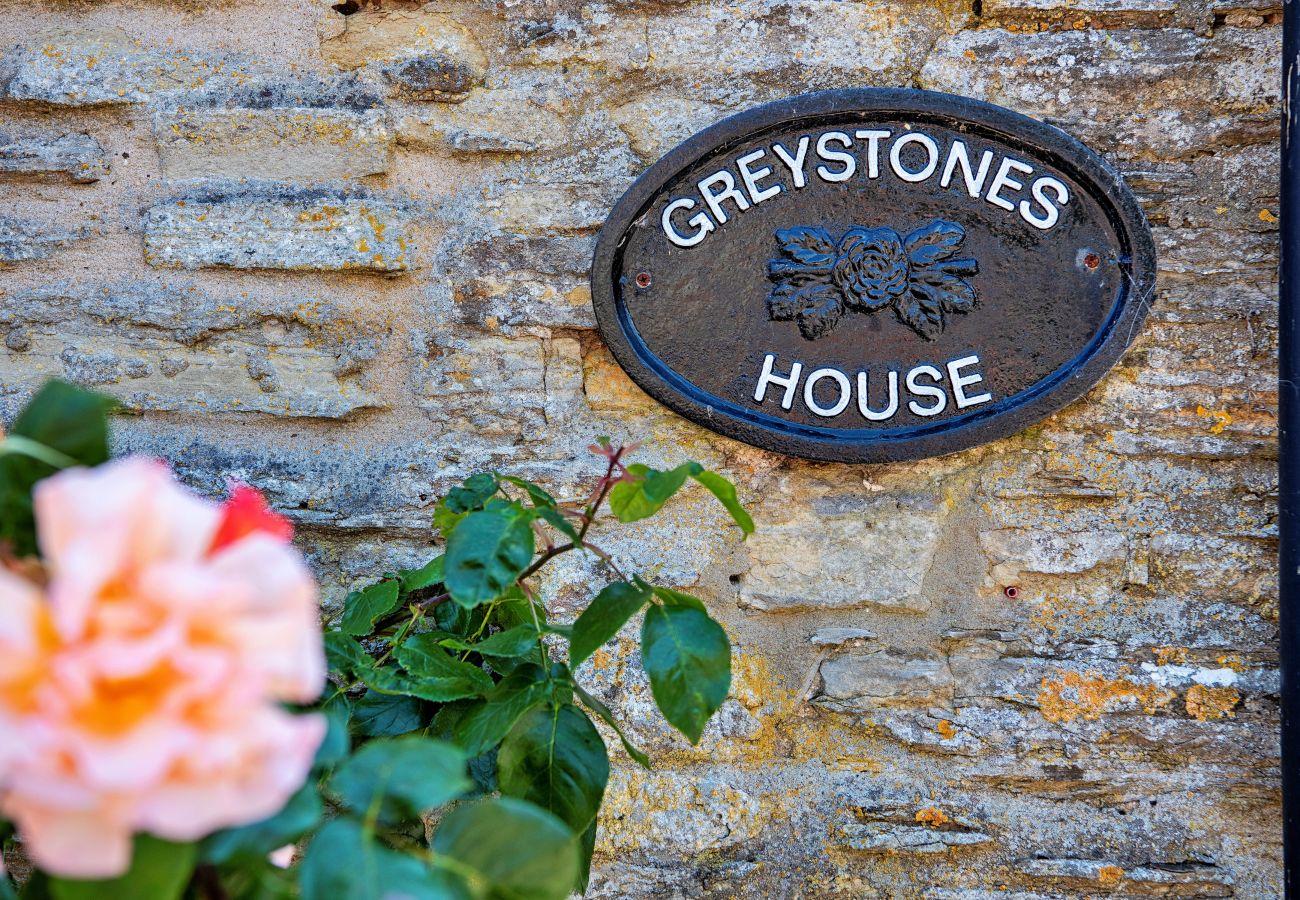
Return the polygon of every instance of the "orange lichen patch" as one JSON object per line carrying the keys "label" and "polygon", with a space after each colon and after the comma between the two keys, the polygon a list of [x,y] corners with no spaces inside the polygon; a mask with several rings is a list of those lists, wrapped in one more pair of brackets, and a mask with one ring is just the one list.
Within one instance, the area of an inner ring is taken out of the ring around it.
{"label": "orange lichen patch", "polygon": [[1214,434],[1219,434],[1223,432],[1225,428],[1233,422],[1233,416],[1225,411],[1210,410],[1199,404],[1196,409],[1197,416],[1212,418],[1216,421],[1210,428],[1210,432]]}
{"label": "orange lichen patch", "polygon": [[1097,874],[1097,879],[1100,885],[1104,887],[1116,887],[1122,880],[1125,873],[1124,869],[1118,866],[1110,865],[1099,867]]}
{"label": "orange lichen patch", "polygon": [[1269,210],[1267,209],[1262,209],[1257,217],[1263,222],[1273,224],[1279,221],[1278,217]]}
{"label": "orange lichen patch", "polygon": [[956,735],[956,730],[950,721],[945,719],[940,721],[936,727],[936,730],[944,740],[952,740]]}
{"label": "orange lichen patch", "polygon": [[1041,713],[1046,720],[1056,723],[1069,723],[1078,719],[1097,720],[1105,713],[1129,706],[1139,706],[1150,715],[1178,696],[1173,692],[1155,685],[1140,685],[1123,678],[1108,678],[1098,673],[1065,672],[1055,679],[1043,678],[1037,700]]}
{"label": "orange lichen patch", "polygon": [[1188,690],[1185,700],[1185,706],[1188,714],[1201,721],[1235,716],[1235,707],[1240,703],[1241,695],[1234,687],[1209,687],[1202,685],[1194,685]]}
{"label": "orange lichen patch", "polygon": [[932,828],[938,828],[946,824],[951,821],[950,817],[941,810],[936,807],[926,807],[916,812],[915,817],[916,822]]}
{"label": "orange lichen patch", "polygon": [[592,667],[598,671],[604,671],[609,669],[613,660],[611,654],[603,648],[599,648],[591,655]]}
{"label": "orange lichen patch", "polygon": [[1222,667],[1231,669],[1232,671],[1240,673],[1246,671],[1247,667],[1244,661],[1241,657],[1234,655],[1222,655],[1217,658],[1217,663]]}
{"label": "orange lichen patch", "polygon": [[1182,664],[1186,663],[1188,654],[1188,648],[1167,646],[1165,647],[1153,647],[1152,651],[1156,658],[1157,664],[1162,666],[1174,664]]}

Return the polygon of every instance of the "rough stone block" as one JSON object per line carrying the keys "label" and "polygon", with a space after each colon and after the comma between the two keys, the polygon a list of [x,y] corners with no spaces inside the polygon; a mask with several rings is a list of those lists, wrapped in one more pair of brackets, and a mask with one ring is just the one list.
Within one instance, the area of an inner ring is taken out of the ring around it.
{"label": "rough stone block", "polygon": [[1102,25],[1112,27],[1128,25],[1153,26],[1166,26],[1174,22],[1178,7],[1173,0],[1066,0],[987,0],[982,7],[982,15],[994,23],[1031,22],[1045,26],[1073,28]]}
{"label": "rough stone block", "polygon": [[874,822],[870,823],[851,823],[841,826],[844,845],[854,850],[880,852],[929,854],[934,853],[944,853],[956,848],[985,844],[993,839],[988,835],[977,831],[953,830],[942,830],[923,825],[904,825]]}
{"label": "rough stone block", "polygon": [[10,218],[0,218],[0,266],[23,261],[48,258],[58,250],[89,235],[89,231],[86,227],[65,228],[55,227],[35,222]]}
{"label": "rough stone block", "polygon": [[771,518],[745,543],[753,566],[741,577],[740,602],[745,607],[764,610],[820,610],[871,607],[921,613],[931,606],[921,587],[933,559],[947,512],[945,505],[911,498],[905,505],[891,499],[863,500],[838,514],[797,505],[794,517]]}
{"label": "rough stone block", "polygon": [[598,849],[607,853],[651,848],[696,854],[740,846],[758,835],[762,820],[759,800],[724,777],[698,778],[692,773],[671,771],[651,773],[638,771],[629,775],[618,771],[612,776],[601,817],[603,827],[598,833]]}
{"label": "rough stone block", "polygon": [[405,146],[434,150],[448,154],[470,154],[493,153],[524,154],[558,149],[568,139],[569,133],[561,117],[535,103],[526,93],[507,90],[485,90],[475,92],[461,103],[408,110],[399,114],[395,126],[398,142]]}
{"label": "rough stone block", "polygon": [[523,435],[563,421],[581,394],[581,357],[578,342],[567,338],[548,341],[535,337],[510,338],[496,335],[441,335],[425,338],[417,337],[417,351],[422,355],[416,375],[422,407],[430,418],[446,426],[450,432]]}
{"label": "rough stone block", "polygon": [[1122,564],[1128,557],[1130,541],[1125,535],[1109,531],[1046,534],[1035,530],[1000,530],[981,533],[980,540],[982,548],[996,566],[1011,571],[1055,575],[1084,573],[1104,564]]}
{"label": "rough stone block", "polygon": [[305,182],[350,179],[387,171],[390,134],[381,109],[356,110],[304,108],[234,109],[185,107],[157,112],[152,123],[164,177],[170,180],[209,178],[245,178]]}
{"label": "rough stone block", "polygon": [[409,270],[415,265],[415,230],[419,215],[413,202],[356,192],[260,186],[250,188],[232,185],[228,190],[208,189],[157,202],[144,214],[145,261],[156,267],[194,269],[207,267],[323,271],[365,271],[394,275]]}
{"label": "rough stone block", "polygon": [[655,96],[635,100],[618,107],[613,113],[613,119],[629,140],[631,147],[644,164],[652,163],[673,147],[695,133],[725,117],[728,112],[714,104],[668,96]]}
{"label": "rough stone block", "polygon": [[382,68],[383,75],[394,95],[402,99],[456,103],[464,100],[471,90],[482,83],[482,73],[474,66],[445,51],[432,51],[386,64]]}
{"label": "rough stone block", "polygon": [[200,90],[223,84],[235,84],[264,71],[265,67],[241,56],[199,50],[145,45],[119,29],[71,26],[39,34],[12,49],[0,62],[0,71],[9,75],[3,95],[9,99],[69,106],[139,103],[163,92]]}
{"label": "rough stone block", "polygon": [[46,379],[54,376],[103,390],[118,398],[128,409],[210,412],[251,411],[290,416],[341,417],[360,409],[384,405],[367,383],[366,368],[386,338],[382,330],[357,320],[332,303],[309,299],[273,301],[210,296],[188,288],[142,282],[104,286],[62,287],[31,291],[8,298],[0,309],[0,321],[9,351],[0,356],[0,382],[6,395],[28,396]]}
{"label": "rough stone block", "polygon": [[375,62],[396,62],[425,58],[436,58],[464,72],[472,82],[480,80],[488,58],[471,30],[451,17],[433,9],[436,4],[429,4],[426,8],[415,10],[367,8],[348,16],[338,16],[340,28],[321,42],[321,52],[326,61],[345,69],[353,69]]}
{"label": "rough stone block", "polygon": [[56,136],[31,134],[15,135],[0,133],[0,174],[35,175],[55,174],[64,175],[75,183],[92,183],[107,175],[109,167],[103,148],[94,137],[83,133],[68,133]]}
{"label": "rough stone block", "polygon": [[[895,7],[874,3],[840,3],[823,0],[764,0],[749,5],[746,15],[738,16],[733,6],[722,3],[695,4],[643,20],[630,17],[600,16],[545,23],[544,39],[524,39],[519,53],[530,64],[581,67],[612,81],[673,90],[677,95],[730,104],[742,100],[771,99],[812,90],[858,85],[907,83],[949,10],[943,5],[908,5],[905,17]],[[708,35],[708,65],[701,65],[700,35]]]}
{"label": "rough stone block", "polygon": [[1077,31],[1022,34],[996,29],[962,31],[940,41],[921,72],[921,86],[984,99],[1060,125],[1103,153],[1156,155],[1169,158],[1198,155],[1239,144],[1275,140],[1279,89],[1275,73],[1281,38],[1279,29],[1223,29],[1210,38],[1176,30]]}
{"label": "rough stone block", "polygon": [[887,706],[947,706],[952,696],[953,684],[946,660],[936,655],[913,655],[886,648],[880,648],[866,652],[855,651],[838,655],[822,663],[820,671],[823,682],[822,695],[831,700],[843,702],[856,708],[868,710]]}

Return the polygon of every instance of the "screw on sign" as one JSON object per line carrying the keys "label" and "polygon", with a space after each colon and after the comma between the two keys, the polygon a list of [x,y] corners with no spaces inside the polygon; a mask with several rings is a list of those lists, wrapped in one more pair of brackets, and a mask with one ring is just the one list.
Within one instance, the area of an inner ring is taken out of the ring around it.
{"label": "screw on sign", "polygon": [[[592,272],[593,300],[600,329],[617,360],[652,397],[708,428],[766,449],[818,459],[858,462],[902,460],[953,452],[1014,433],[1064,407],[1102,378],[1138,333],[1153,294],[1155,259],[1147,223],[1124,181],[1105,161],[1059,130],[989,104],[920,90],[831,91],[781,101],[723,120],[670,152],[635,183],[615,207],[598,240]],[[652,293],[655,303],[627,302]]]}

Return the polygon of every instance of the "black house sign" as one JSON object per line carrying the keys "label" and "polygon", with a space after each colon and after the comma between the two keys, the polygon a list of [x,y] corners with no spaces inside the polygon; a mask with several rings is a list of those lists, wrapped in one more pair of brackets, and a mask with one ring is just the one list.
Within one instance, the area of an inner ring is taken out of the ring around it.
{"label": "black house sign", "polygon": [[620,364],[650,395],[698,424],[762,448],[816,459],[858,462],[902,460],[949,453],[1016,432],[1072,402],[1098,381],[1134,340],[1152,298],[1155,274],[1154,248],[1143,214],[1121,177],[1099,156],[1051,126],[985,103],[923,91],[862,89],[816,93],[766,105],[724,120],[678,146],[646,172],[619,201],[599,237],[591,277],[599,328]]}

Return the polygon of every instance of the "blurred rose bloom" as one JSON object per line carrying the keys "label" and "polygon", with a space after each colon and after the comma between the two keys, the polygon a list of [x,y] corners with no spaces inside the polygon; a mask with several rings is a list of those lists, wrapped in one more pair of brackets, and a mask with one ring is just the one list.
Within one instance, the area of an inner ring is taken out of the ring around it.
{"label": "blurred rose bloom", "polygon": [[326,727],[322,716],[288,714],[280,704],[317,699],[325,679],[315,584],[298,553],[288,544],[289,524],[266,508],[258,492],[242,487],[220,508],[183,489],[159,461],[129,458],[92,469],[71,469],[38,483],[34,498],[40,548],[49,582],[38,586],[0,568],[0,815],[16,821],[28,856],[47,872],[79,879],[119,875],[129,866],[133,832],[144,831],[175,841],[192,841],[221,828],[257,821],[276,812],[305,780]]}

